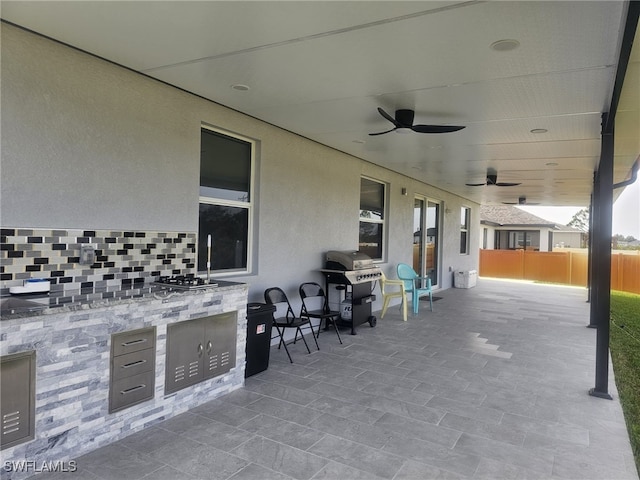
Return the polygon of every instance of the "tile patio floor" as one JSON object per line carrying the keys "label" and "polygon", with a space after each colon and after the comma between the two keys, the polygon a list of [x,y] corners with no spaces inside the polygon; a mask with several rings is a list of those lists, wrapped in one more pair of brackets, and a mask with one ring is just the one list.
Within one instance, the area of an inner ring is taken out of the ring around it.
{"label": "tile patio floor", "polygon": [[248,379],[244,388],[77,459],[79,471],[71,475],[37,475],[37,479],[167,479],[274,480],[287,479],[392,480],[461,479],[638,479],[620,406],[611,373],[612,402],[587,395],[594,382],[595,330],[587,328],[589,310],[584,289],[480,279],[477,287],[467,290],[451,289],[437,294],[443,298],[435,303],[433,313],[423,301],[420,314],[403,322],[396,306],[373,328],[363,324],[355,337],[344,330],[342,347],[331,330],[319,336],[321,350],[309,355],[297,345],[292,348],[293,364],[289,363],[283,350],[272,349],[270,369]]}

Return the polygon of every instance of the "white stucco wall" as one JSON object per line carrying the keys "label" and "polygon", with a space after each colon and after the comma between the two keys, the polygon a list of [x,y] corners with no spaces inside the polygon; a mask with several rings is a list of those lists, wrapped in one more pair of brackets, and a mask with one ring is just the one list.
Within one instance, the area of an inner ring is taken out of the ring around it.
{"label": "white stucco wall", "polygon": [[[380,266],[393,278],[397,262],[411,263],[413,231],[413,201],[415,193],[442,201],[441,288],[452,286],[452,271],[478,268],[479,209],[477,204],[327,147],[102,60],[16,28],[2,24],[2,147],[0,196],[2,226],[19,227],[197,231],[200,146],[200,126],[204,123],[258,140],[254,271],[249,275],[231,278],[249,283],[249,301],[262,301],[262,293],[266,287],[280,285],[297,301],[297,286],[304,281],[323,280],[316,270],[323,265],[322,254],[328,250],[357,249],[360,176],[365,175],[388,183],[387,262]],[[459,255],[459,207],[472,207],[469,255]],[[373,308],[382,305],[380,297]]]}
{"label": "white stucco wall", "polygon": [[557,248],[582,248],[581,241],[582,234],[579,232],[554,232],[553,237],[553,245],[550,246],[550,250]]}
{"label": "white stucco wall", "polygon": [[479,231],[479,240],[480,248],[483,248],[484,230],[487,230],[486,237],[486,244],[485,249],[495,249],[495,228],[491,226],[481,225]]}

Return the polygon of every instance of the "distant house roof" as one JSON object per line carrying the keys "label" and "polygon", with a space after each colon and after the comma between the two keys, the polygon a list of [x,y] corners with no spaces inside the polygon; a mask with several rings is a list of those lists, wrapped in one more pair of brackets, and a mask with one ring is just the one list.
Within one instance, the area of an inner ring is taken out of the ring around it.
{"label": "distant house roof", "polygon": [[586,232],[578,228],[572,226],[562,225],[556,224],[556,229],[560,232],[568,232],[572,233],[576,232],[581,233],[586,233]]}
{"label": "distant house roof", "polygon": [[481,218],[481,223],[493,226],[506,226],[535,227],[558,228],[555,223],[541,218],[529,213],[514,206],[495,206],[483,205],[480,210]]}

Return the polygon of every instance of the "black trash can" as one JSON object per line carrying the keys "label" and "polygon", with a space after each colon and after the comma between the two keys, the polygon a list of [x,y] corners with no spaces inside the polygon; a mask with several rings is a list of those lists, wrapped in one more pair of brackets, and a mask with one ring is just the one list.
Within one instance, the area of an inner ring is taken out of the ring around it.
{"label": "black trash can", "polygon": [[247,303],[247,329],[245,378],[254,375],[267,369],[268,368],[269,360],[273,314],[277,310],[275,306],[262,303]]}

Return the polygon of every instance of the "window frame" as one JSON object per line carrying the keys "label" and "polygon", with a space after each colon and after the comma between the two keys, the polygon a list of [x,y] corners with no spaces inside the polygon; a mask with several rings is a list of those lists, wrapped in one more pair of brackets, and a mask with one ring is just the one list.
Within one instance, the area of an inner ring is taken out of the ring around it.
{"label": "window frame", "polygon": [[[358,250],[360,250],[360,245],[361,241],[360,234],[360,226],[361,222],[381,225],[382,230],[381,235],[381,245],[380,249],[381,253],[381,257],[372,257],[373,263],[384,263],[386,256],[387,238],[386,240],[387,230],[388,206],[388,183],[366,175],[360,175],[360,186],[358,212]],[[378,184],[382,186],[382,219],[369,218],[361,216],[362,206],[362,179]]]}
{"label": "window frame", "polygon": [[[200,179],[198,182],[198,210],[201,204],[215,205],[217,206],[242,208],[247,210],[247,252],[246,267],[240,268],[217,270],[211,270],[211,274],[215,274],[217,277],[232,276],[243,274],[251,274],[253,270],[254,244],[254,222],[256,193],[255,184],[256,158],[257,142],[251,138],[206,124],[202,122],[200,132],[200,141],[202,141],[203,130],[207,130],[224,137],[229,137],[240,141],[250,145],[250,163],[248,187],[249,191],[249,200],[245,202],[206,196],[200,194]],[[199,275],[207,272],[203,271],[197,270],[198,264],[199,252],[196,252],[196,270]],[[198,240],[200,240],[200,228],[198,225]]]}
{"label": "window frame", "polygon": [[[470,255],[470,241],[471,219],[471,208],[464,205],[460,207],[460,215],[461,213],[460,222],[460,255]],[[461,245],[463,245],[462,240],[462,235],[465,235],[465,241],[464,252]],[[462,217],[463,211],[465,214],[465,224],[462,223]]]}
{"label": "window frame", "polygon": [[[507,230],[507,249],[512,250],[531,250],[536,249],[540,250],[541,236],[541,232],[538,230],[530,230]],[[519,246],[518,244],[520,240],[517,235],[522,234],[522,238],[523,246]],[[533,244],[536,239],[537,243]],[[517,245],[513,245],[514,242]]]}

